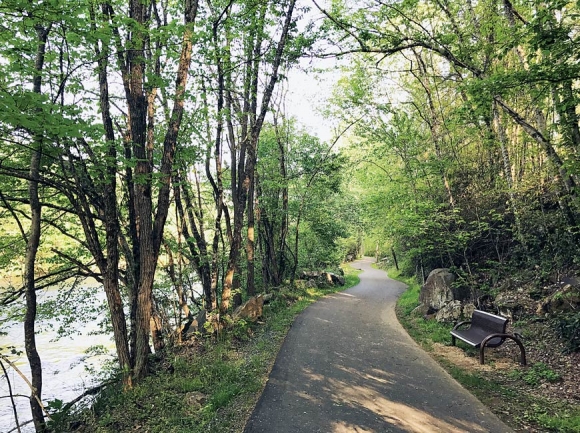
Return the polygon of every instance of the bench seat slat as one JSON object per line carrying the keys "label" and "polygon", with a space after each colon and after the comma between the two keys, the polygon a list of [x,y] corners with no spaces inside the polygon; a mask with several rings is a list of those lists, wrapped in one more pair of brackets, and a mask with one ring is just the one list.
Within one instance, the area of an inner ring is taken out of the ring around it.
{"label": "bench seat slat", "polygon": [[[502,332],[496,331],[489,331],[477,328],[471,328],[466,330],[455,330],[451,331],[451,334],[470,345],[474,347],[479,347],[483,340],[489,335]],[[494,338],[489,341],[488,346],[493,347],[500,345],[503,341],[503,339],[498,337],[499,338]]]}

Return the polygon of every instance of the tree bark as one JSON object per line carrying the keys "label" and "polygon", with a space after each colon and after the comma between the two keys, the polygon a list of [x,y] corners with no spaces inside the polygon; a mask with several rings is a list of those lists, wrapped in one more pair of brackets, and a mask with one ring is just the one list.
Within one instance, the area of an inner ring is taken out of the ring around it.
{"label": "tree bark", "polygon": [[496,102],[494,101],[492,110],[493,112],[493,123],[495,130],[495,134],[499,143],[502,157],[503,169],[508,188],[509,201],[511,209],[514,215],[515,225],[516,225],[517,237],[523,246],[525,247],[526,243],[521,226],[520,214],[515,195],[513,178],[512,173],[512,168],[507,147],[508,142],[504,126],[501,121],[498,108]]}
{"label": "tree bark", "polygon": [[[255,121],[250,122],[247,133],[242,135],[242,139],[238,164],[237,183],[234,187],[234,215],[233,238],[231,246],[220,308],[220,312],[224,313],[228,310],[236,267],[239,259],[242,241],[243,220],[255,168],[258,140],[270,103],[274,88],[278,80],[278,72],[282,59],[284,48],[287,41],[294,10],[295,0],[290,0],[285,17],[284,26],[277,45],[275,58],[272,65],[272,73],[263,93],[259,114],[257,110],[257,91],[258,69],[257,64],[253,69],[252,85],[253,91],[250,96],[250,104],[251,114]],[[261,42],[259,42],[261,32],[260,31],[255,46],[255,54],[260,53]]]}
{"label": "tree bark", "polygon": [[[46,428],[43,410],[39,403],[42,393],[42,363],[36,347],[35,330],[35,325],[37,310],[37,304],[35,276],[35,262],[40,243],[42,207],[39,198],[39,189],[40,167],[43,143],[43,135],[41,131],[35,131],[31,151],[28,188],[31,215],[30,232],[28,236],[23,279],[25,288],[26,308],[24,322],[25,349],[31,371],[31,384],[32,390],[29,402],[36,432],[44,432]],[[42,93],[42,77],[47,43],[50,26],[46,28],[36,25],[37,47],[33,79],[33,92],[38,94]]]}
{"label": "tree bark", "polygon": [[[146,100],[143,92],[144,80],[142,58],[136,50],[129,50],[129,63],[132,67],[131,72],[131,93],[128,98],[130,110],[132,142],[137,163],[135,172],[137,177],[147,182],[136,182],[136,216],[138,223],[138,240],[140,247],[140,278],[138,288],[136,318],[136,340],[134,377],[141,380],[148,372],[148,365],[151,312],[153,307],[152,292],[156,267],[162,241],[163,231],[168,214],[170,203],[171,180],[178,136],[184,113],[184,100],[192,54],[193,26],[197,13],[198,0],[186,0],[184,15],[185,27],[183,35],[175,85],[175,93],[170,121],[164,138],[160,172],[161,176],[158,180],[160,187],[157,199],[157,209],[153,221],[152,214],[153,210],[151,193],[152,189],[152,162],[145,150],[145,114]],[[145,22],[144,5],[138,0],[131,0],[132,16],[140,22]],[[138,47],[143,38],[137,35],[135,43]],[[134,120],[131,108],[135,111],[138,121]]]}
{"label": "tree bark", "polygon": [[254,262],[255,248],[255,220],[254,199],[255,169],[249,174],[249,186],[247,212],[248,216],[247,220],[247,243],[246,248],[247,270],[246,289],[248,296],[253,296],[255,293],[255,266]]}
{"label": "tree bark", "polygon": [[[100,90],[99,94],[101,114],[107,142],[107,153],[108,159],[105,163],[105,176],[103,189],[104,207],[104,222],[106,234],[105,240],[107,253],[106,258],[101,255],[100,246],[92,251],[103,278],[103,285],[106,296],[112,323],[113,333],[118,360],[122,373],[124,386],[128,388],[132,386],[131,379],[132,364],[129,349],[126,319],[119,287],[119,226],[117,204],[117,169],[116,165],[117,153],[113,123],[110,111],[110,103],[107,73],[109,51],[107,46],[102,53],[99,45],[95,43],[95,51],[98,61],[98,75]],[[91,8],[91,16],[94,22],[94,12]],[[90,231],[87,226],[86,233]]]}

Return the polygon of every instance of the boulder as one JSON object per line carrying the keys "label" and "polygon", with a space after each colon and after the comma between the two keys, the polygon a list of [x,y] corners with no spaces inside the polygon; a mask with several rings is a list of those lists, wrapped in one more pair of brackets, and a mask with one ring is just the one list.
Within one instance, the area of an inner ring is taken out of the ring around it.
{"label": "boulder", "polygon": [[499,315],[510,318],[512,320],[518,320],[526,315],[532,314],[536,304],[532,299],[528,293],[521,289],[514,291],[508,291],[500,292],[495,298],[493,303]]}
{"label": "boulder", "polygon": [[436,310],[431,307],[427,306],[423,304],[419,304],[416,308],[412,310],[410,314],[413,316],[426,318],[431,316],[436,313]]}
{"label": "boulder", "polygon": [[305,288],[316,288],[317,286],[315,280],[307,280],[305,286]]}
{"label": "boulder", "polygon": [[242,319],[254,322],[258,320],[262,316],[264,301],[263,295],[259,295],[254,297],[253,297],[237,308],[236,309],[233,314],[233,319],[236,320]]}
{"label": "boulder", "polygon": [[448,270],[450,269],[440,268],[432,270],[425,283],[421,288],[420,295],[420,302],[426,306],[438,310],[450,302],[456,300],[462,301],[469,298],[469,296],[456,289],[452,289],[452,284],[456,279],[455,275]]}
{"label": "boulder", "polygon": [[468,303],[463,306],[462,313],[463,316],[466,320],[471,318],[473,314],[473,313],[476,309],[476,306],[472,303]]}
{"label": "boulder", "polygon": [[441,308],[436,314],[435,319],[439,322],[455,322],[462,316],[463,308],[461,302],[458,300],[453,300],[448,303]]}
{"label": "boulder", "polygon": [[207,313],[205,309],[201,309],[198,313],[189,324],[186,324],[183,331],[188,338],[193,334],[198,333],[203,333],[206,331],[204,326],[207,320]]}
{"label": "boulder", "polygon": [[342,286],[345,285],[345,279],[343,276],[339,275],[329,272],[323,272],[321,276],[324,279],[325,283],[332,285],[338,285]]}
{"label": "boulder", "polygon": [[537,306],[537,314],[545,315],[546,314],[556,314],[580,310],[580,285],[574,285],[564,282],[555,292],[540,302]]}
{"label": "boulder", "polygon": [[317,271],[303,271],[300,276],[300,279],[303,280],[310,280],[319,278],[321,275],[321,273]]}
{"label": "boulder", "polygon": [[236,292],[233,296],[232,302],[233,304],[234,309],[241,305],[243,301],[242,295],[240,292]]}

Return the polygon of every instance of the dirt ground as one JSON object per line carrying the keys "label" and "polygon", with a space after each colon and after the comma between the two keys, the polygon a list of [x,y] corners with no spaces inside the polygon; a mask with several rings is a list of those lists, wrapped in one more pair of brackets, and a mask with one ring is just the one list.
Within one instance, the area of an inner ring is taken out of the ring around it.
{"label": "dirt ground", "polygon": [[[527,332],[528,337],[522,340],[526,349],[527,367],[520,366],[520,348],[513,342],[509,341],[497,348],[486,348],[485,353],[485,364],[480,366],[478,351],[469,350],[458,341],[458,348],[437,343],[433,344],[433,355],[468,372],[476,372],[480,377],[492,380],[529,398],[523,399],[510,399],[502,398],[492,399],[494,411],[517,431],[538,433],[546,431],[528,422],[525,415],[530,406],[530,398],[548,405],[580,407],[580,353],[566,354],[563,346],[546,324],[534,324]],[[556,374],[550,381],[535,371],[548,371]],[[522,378],[527,374],[538,381],[535,383],[528,383]]]}

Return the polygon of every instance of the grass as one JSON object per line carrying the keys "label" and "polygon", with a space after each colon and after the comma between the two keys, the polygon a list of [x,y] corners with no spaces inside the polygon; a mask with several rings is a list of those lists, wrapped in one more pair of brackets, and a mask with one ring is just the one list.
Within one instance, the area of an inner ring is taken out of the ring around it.
{"label": "grass", "polygon": [[[261,324],[242,324],[219,337],[218,342],[212,338],[199,340],[188,347],[177,347],[154,365],[155,372],[131,390],[124,391],[118,386],[107,389],[99,396],[91,407],[82,411],[74,416],[76,422],[82,424],[81,431],[88,433],[112,433],[139,431],[153,433],[237,432],[242,430],[267,381],[268,376],[282,343],[295,317],[309,305],[327,294],[343,290],[358,284],[360,271],[345,266],[346,285],[342,287],[283,289],[277,291],[274,298],[265,308]],[[54,425],[54,431],[70,431],[70,417],[60,425]]]}
{"label": "grass", "polygon": [[[530,393],[530,387],[539,386],[541,383],[559,381],[559,376],[544,364],[539,362],[531,365],[526,369],[516,369],[505,375],[471,371],[440,356],[434,356],[437,361],[460,383],[516,431],[532,431],[571,433],[580,433],[580,407],[562,401],[554,402]],[[438,323],[433,320],[426,320],[422,317],[412,314],[413,309],[419,305],[420,286],[412,279],[404,278],[395,271],[389,269],[389,277],[405,282],[409,287],[399,298],[396,309],[399,320],[414,340],[426,350],[432,352],[434,343],[450,345],[449,333],[451,325]],[[477,356],[478,351],[471,348],[465,348],[467,356]]]}
{"label": "grass", "polygon": [[411,278],[404,278],[397,271],[389,270],[388,274],[392,278],[397,279],[407,284],[408,288],[399,298],[396,306],[397,316],[408,332],[418,343],[426,349],[430,349],[433,343],[439,343],[446,344],[449,340],[449,333],[451,326],[437,322],[433,320],[426,321],[420,316],[413,315],[412,312],[419,304],[419,298],[420,286]]}

